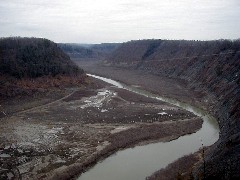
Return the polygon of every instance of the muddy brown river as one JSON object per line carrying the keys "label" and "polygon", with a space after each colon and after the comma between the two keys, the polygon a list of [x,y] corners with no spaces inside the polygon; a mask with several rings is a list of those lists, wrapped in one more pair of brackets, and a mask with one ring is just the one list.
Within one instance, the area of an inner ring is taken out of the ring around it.
{"label": "muddy brown river", "polygon": [[210,146],[218,140],[219,136],[219,127],[217,122],[215,118],[214,118],[205,111],[185,103],[180,102],[172,99],[162,97],[134,87],[123,84],[113,80],[98,76],[87,74],[89,76],[102,80],[115,86],[145,96],[163,101],[175,105],[193,113],[203,119],[203,124],[201,129],[195,133],[188,135],[182,136],[175,140],[168,142],[162,142],[145,145],[118,151],[118,152],[98,163],[93,167],[79,177],[78,180],[144,180],[148,176],[149,176],[156,171],[167,166],[169,164],[181,157],[197,151],[202,147],[202,143],[205,146]]}

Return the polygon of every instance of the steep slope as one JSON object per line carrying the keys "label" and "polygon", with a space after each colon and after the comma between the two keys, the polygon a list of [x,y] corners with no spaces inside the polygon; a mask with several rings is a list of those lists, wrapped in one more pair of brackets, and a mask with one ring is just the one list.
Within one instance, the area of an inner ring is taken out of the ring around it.
{"label": "steep slope", "polygon": [[45,88],[60,85],[64,85],[78,81],[77,77],[83,80],[83,70],[79,68],[73,63],[70,59],[55,43],[50,41],[46,39],[36,38],[21,38],[17,37],[13,38],[0,38],[0,75],[1,83],[0,96],[14,96],[20,94],[29,92],[40,88]]}
{"label": "steep slope", "polygon": [[140,41],[132,41],[125,43],[124,43],[111,54],[110,58],[110,62],[113,63],[117,64],[118,63],[122,64],[126,63],[130,63],[130,64],[134,62],[140,61],[145,59],[153,53],[154,53],[156,48],[160,45],[162,41],[160,40],[142,40]]}
{"label": "steep slope", "polygon": [[209,179],[214,177],[219,179],[240,178],[240,124],[239,120],[240,114],[240,70],[240,40],[232,41],[227,40],[211,41],[178,41],[156,40],[145,40],[141,41],[133,41],[125,43],[116,50],[106,64],[110,65],[128,68],[137,69],[159,75],[186,80],[190,88],[215,96],[216,104],[210,104],[209,106],[213,107],[214,113],[218,119],[221,131],[220,139],[211,150],[206,157],[206,164],[205,173]]}

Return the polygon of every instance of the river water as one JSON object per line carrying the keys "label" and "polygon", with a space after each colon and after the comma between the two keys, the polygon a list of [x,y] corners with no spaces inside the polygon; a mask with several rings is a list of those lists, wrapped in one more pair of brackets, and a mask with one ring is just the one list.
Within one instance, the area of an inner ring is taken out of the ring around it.
{"label": "river water", "polygon": [[219,137],[219,127],[217,121],[210,115],[206,112],[198,108],[192,106],[188,104],[184,103],[171,99],[162,97],[134,87],[126,85],[110,79],[94,75],[88,74],[87,75],[104,81],[118,87],[118,88],[122,88],[150,98],[154,98],[177,106],[189,111],[202,118],[204,121],[201,129],[195,133],[188,135],[182,136],[175,140],[168,142],[164,142],[154,143],[150,144],[127,149],[121,150],[102,161],[98,163],[93,167],[79,177],[78,180],[144,180],[148,176],[149,176],[156,171],[167,166],[169,164],[181,157],[188,154],[196,152],[202,145],[207,146],[211,145],[217,141]]}

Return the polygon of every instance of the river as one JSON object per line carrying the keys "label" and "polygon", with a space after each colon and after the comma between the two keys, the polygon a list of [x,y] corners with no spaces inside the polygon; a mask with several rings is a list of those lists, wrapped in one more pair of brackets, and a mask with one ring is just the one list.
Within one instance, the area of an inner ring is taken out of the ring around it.
{"label": "river", "polygon": [[215,118],[214,118],[205,111],[185,103],[180,102],[169,98],[165,98],[137,88],[106,78],[94,75],[88,74],[86,75],[102,80],[115,86],[145,96],[163,101],[175,105],[193,113],[203,119],[203,124],[201,129],[195,133],[188,135],[182,136],[175,140],[168,142],[164,142],[154,143],[127,149],[121,150],[102,161],[98,163],[93,167],[79,177],[78,180],[144,180],[148,176],[149,176],[156,171],[167,166],[169,164],[181,157],[197,151],[203,146],[210,146],[218,140],[219,136],[219,127],[217,122]]}

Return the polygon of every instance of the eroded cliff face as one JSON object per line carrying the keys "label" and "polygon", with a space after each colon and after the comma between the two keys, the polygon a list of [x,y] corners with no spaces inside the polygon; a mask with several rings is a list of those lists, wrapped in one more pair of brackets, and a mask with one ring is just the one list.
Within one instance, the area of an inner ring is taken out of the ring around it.
{"label": "eroded cliff face", "polygon": [[144,40],[142,41],[132,41],[121,45],[112,55],[106,64],[121,67],[137,69],[162,76],[166,76],[186,80],[190,88],[215,96],[215,104],[209,104],[209,107],[212,107],[213,113],[218,120],[221,132],[219,141],[213,146],[206,156],[206,164],[205,168],[201,167],[197,167],[194,174],[199,177],[204,173],[207,178],[229,179],[240,178],[240,172],[240,91],[240,40],[232,41],[225,40],[213,41],[178,41],[156,40]]}

